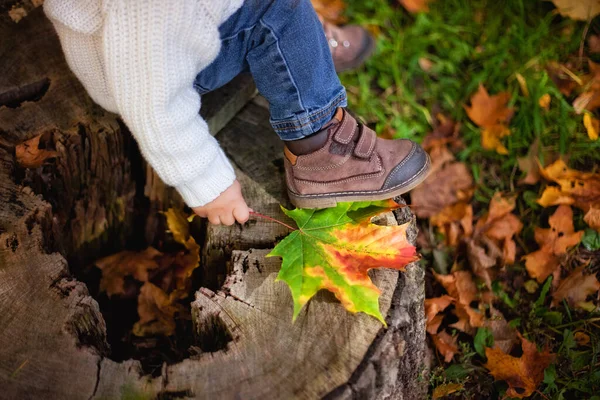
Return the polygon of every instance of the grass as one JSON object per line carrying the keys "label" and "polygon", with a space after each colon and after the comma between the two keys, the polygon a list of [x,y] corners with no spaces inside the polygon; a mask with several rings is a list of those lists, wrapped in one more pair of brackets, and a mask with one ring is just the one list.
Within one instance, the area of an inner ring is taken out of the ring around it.
{"label": "grass", "polygon": [[[475,178],[474,212],[480,216],[496,191],[519,193],[517,212],[525,226],[518,241],[521,255],[537,249],[533,236],[534,228],[545,224],[554,209],[544,209],[535,203],[544,185],[525,187],[516,185],[522,174],[517,168],[517,158],[525,156],[534,140],[539,139],[543,152],[552,151],[567,159],[572,168],[597,172],[600,164],[600,141],[589,140],[582,122],[582,115],[577,115],[571,105],[573,98],[564,98],[545,69],[549,62],[569,63],[578,74],[586,73],[586,60],[579,57],[586,24],[559,17],[551,3],[534,0],[512,0],[501,2],[482,0],[439,0],[430,4],[430,12],[410,15],[392,0],[346,0],[349,20],[367,27],[378,36],[377,53],[359,70],[343,74],[341,78],[348,91],[351,108],[378,132],[419,141],[432,130],[433,119],[440,112],[462,124],[461,137],[466,147],[457,154],[458,159],[468,164]],[[600,318],[598,314],[572,310],[565,306],[549,309],[550,297],[542,284],[532,294],[507,282],[497,282],[497,294],[502,301],[501,311],[521,333],[540,344],[548,344],[557,355],[557,362],[546,370],[544,382],[530,398],[541,399],[599,398],[594,395],[600,391]],[[447,382],[465,382],[464,389],[447,398],[503,398],[507,386],[501,382],[495,382],[483,366],[486,357],[476,350],[473,338],[460,336],[462,351],[450,365],[437,361],[430,378],[431,388]],[[512,135],[502,141],[510,151],[507,157],[481,148],[479,129],[468,118],[463,107],[478,87],[482,83],[491,94],[506,90],[512,95],[510,103],[516,110],[510,125]],[[508,267],[505,275],[517,279],[528,279],[523,263]],[[582,347],[575,340],[575,331],[584,332],[590,337],[590,344]],[[551,95],[551,107],[547,112],[539,107],[538,100],[544,94]],[[580,210],[575,210],[575,229],[586,229]],[[589,25],[588,33],[600,32],[600,23],[596,20]],[[443,249],[451,263],[455,249]],[[433,258],[425,257],[426,268],[432,268]],[[430,65],[426,72],[423,68],[424,62]]]}

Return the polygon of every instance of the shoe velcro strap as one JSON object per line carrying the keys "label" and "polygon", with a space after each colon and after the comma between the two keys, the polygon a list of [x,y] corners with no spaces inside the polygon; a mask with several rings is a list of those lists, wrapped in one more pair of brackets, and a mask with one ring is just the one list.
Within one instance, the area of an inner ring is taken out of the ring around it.
{"label": "shoe velcro strap", "polygon": [[341,122],[340,121],[339,127],[333,137],[334,141],[341,144],[349,144],[352,140],[354,136],[356,129],[357,124],[355,119],[344,109],[344,115]]}
{"label": "shoe velcro strap", "polygon": [[355,147],[353,152],[355,156],[361,158],[366,159],[370,158],[374,150],[376,142],[376,135],[374,131],[364,125],[361,124],[359,128],[360,130],[360,136],[358,141]]}

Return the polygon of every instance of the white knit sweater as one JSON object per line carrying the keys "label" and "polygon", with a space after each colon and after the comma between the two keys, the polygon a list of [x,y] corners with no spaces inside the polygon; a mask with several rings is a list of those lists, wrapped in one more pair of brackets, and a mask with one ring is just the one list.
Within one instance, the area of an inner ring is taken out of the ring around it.
{"label": "white knit sweater", "polygon": [[176,188],[189,206],[196,207],[210,202],[231,185],[235,178],[233,169],[215,139],[209,134],[207,124],[199,115],[200,97],[193,87],[194,77],[215,59],[220,50],[219,26],[242,5],[243,0],[78,0],[45,0],[44,10],[56,29],[68,64],[95,102],[110,111],[120,114],[137,141],[142,153],[164,182]]}

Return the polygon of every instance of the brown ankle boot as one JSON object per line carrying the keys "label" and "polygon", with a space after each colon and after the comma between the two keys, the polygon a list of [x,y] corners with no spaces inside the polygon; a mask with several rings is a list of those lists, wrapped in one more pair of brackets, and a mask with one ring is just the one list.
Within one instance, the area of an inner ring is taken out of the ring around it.
{"label": "brown ankle boot", "polygon": [[371,55],[375,47],[375,41],[365,28],[355,25],[350,25],[339,27],[331,23],[322,20],[324,31],[329,44],[336,71],[340,72],[356,68],[363,64]]}
{"label": "brown ankle boot", "polygon": [[430,159],[427,153],[417,144],[409,140],[386,140],[377,137],[374,131],[359,123],[345,110],[339,109],[336,117],[339,122],[332,124],[326,129],[327,139],[321,148],[304,155],[294,155],[287,145],[284,150],[287,187],[291,202],[298,208],[323,208],[336,206],[337,202],[350,201],[365,201],[389,199],[412,190],[426,178],[430,167]]}

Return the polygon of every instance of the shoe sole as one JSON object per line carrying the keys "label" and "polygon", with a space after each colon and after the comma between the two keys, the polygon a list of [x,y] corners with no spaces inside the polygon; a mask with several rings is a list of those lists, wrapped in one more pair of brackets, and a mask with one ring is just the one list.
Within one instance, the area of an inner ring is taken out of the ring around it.
{"label": "shoe sole", "polygon": [[410,191],[422,183],[428,176],[431,170],[431,160],[427,153],[427,160],[418,174],[414,176],[412,180],[407,183],[398,186],[384,191],[377,191],[364,193],[358,192],[353,192],[350,194],[344,194],[343,192],[331,194],[302,195],[294,193],[288,189],[288,195],[292,204],[298,208],[318,209],[323,208],[328,208],[337,206],[338,202],[367,201],[373,201],[390,199],[406,193]]}

